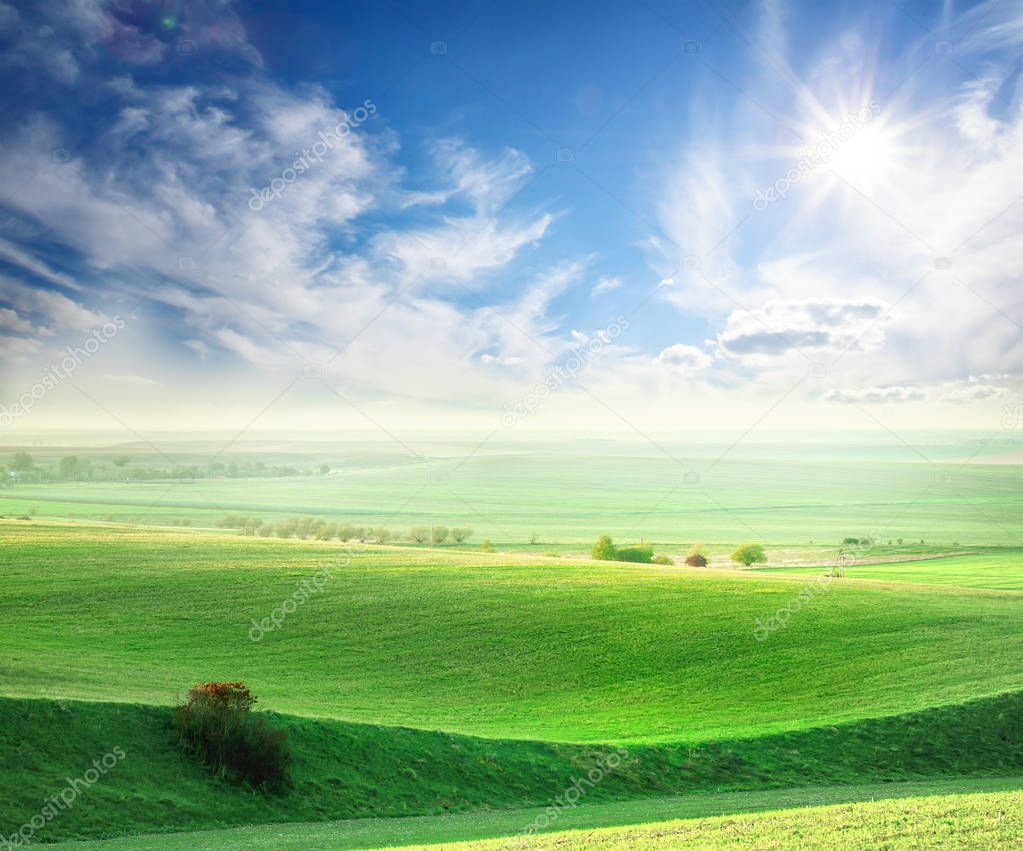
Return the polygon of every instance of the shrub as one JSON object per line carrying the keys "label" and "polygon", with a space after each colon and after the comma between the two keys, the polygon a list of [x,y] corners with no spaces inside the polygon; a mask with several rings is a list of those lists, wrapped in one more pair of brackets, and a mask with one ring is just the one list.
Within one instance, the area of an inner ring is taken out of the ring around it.
{"label": "shrub", "polygon": [[257,699],[242,682],[208,682],[199,684],[189,690],[187,702],[176,709],[175,724],[181,746],[190,754],[208,765],[216,775],[238,782],[247,783],[254,787],[280,791],[287,783],[291,756],[284,731],[268,727],[262,718],[250,712]]}
{"label": "shrub", "polygon": [[492,553],[496,551],[489,539],[485,539],[480,546],[480,551],[488,553]]}
{"label": "shrub", "polygon": [[758,544],[747,543],[739,546],[731,555],[732,560],[745,565],[749,566],[755,563],[767,563],[767,558],[763,546]]}
{"label": "shrub", "polygon": [[670,558],[664,555],[660,555],[652,558],[652,563],[662,565],[673,565],[674,561]]}
{"label": "shrub", "polygon": [[273,531],[273,526],[268,522],[263,522],[256,531],[257,535],[261,537],[268,537],[272,535]]}
{"label": "shrub", "polygon": [[473,535],[473,529],[470,527],[456,527],[451,529],[451,536],[455,542],[460,544]]}
{"label": "shrub", "polygon": [[705,556],[699,553],[695,553],[688,556],[685,561],[686,565],[690,566],[703,567],[707,566],[708,562]]}
{"label": "shrub", "polygon": [[424,544],[430,537],[430,528],[423,526],[409,528],[408,535],[409,539],[418,544]]}
{"label": "shrub", "polygon": [[591,550],[591,558],[598,560],[615,560],[617,551],[611,537],[602,534]]}
{"label": "shrub", "polygon": [[438,545],[442,544],[448,537],[449,529],[444,526],[433,526],[431,533],[433,544]]}
{"label": "shrub", "polygon": [[298,522],[293,518],[289,518],[289,519],[279,522],[276,528],[276,533],[279,538],[290,538],[296,535],[298,527]]}
{"label": "shrub", "polygon": [[639,563],[651,563],[653,555],[653,551],[651,546],[642,544],[633,546],[618,548],[615,556],[615,560],[624,562]]}

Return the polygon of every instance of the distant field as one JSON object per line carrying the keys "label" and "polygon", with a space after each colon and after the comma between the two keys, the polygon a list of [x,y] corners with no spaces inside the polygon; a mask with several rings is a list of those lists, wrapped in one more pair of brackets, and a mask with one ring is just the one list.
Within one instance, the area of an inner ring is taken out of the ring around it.
{"label": "distant field", "polygon": [[256,514],[271,520],[294,514],[318,514],[363,524],[385,524],[400,530],[420,524],[472,525],[480,538],[518,547],[535,537],[539,546],[588,543],[604,532],[621,539],[677,544],[699,541],[726,544],[752,539],[777,544],[836,544],[849,535],[933,546],[1017,544],[1023,539],[1023,470],[1022,466],[856,460],[744,460],[697,455],[586,456],[536,452],[486,455],[482,452],[470,457],[359,456],[340,463],[330,474],[276,479],[210,479],[198,481],[106,482],[27,484],[0,491],[0,515],[17,516],[34,509],[41,514],[151,523],[188,519],[194,524],[212,526],[228,510]]}
{"label": "distant field", "polygon": [[795,599],[805,583],[751,572],[687,569],[398,548],[372,549],[341,569],[333,583],[257,643],[249,639],[252,621],[263,618],[340,552],[340,545],[85,525],[0,521],[0,560],[5,592],[0,601],[0,693],[17,696],[80,697],[171,704],[197,679],[243,679],[270,708],[297,713],[482,735],[562,741],[695,741],[800,728],[901,712],[1023,688],[1023,595],[1002,592],[929,590],[836,583],[762,643],[754,639],[755,625]]}
{"label": "distant field", "polygon": [[[1023,591],[1023,549],[1007,549],[993,553],[982,553],[877,564],[852,564],[845,567],[846,578],[854,578],[929,583],[967,587]],[[823,567],[781,567],[777,568],[761,568],[756,572],[819,575],[827,571]]]}

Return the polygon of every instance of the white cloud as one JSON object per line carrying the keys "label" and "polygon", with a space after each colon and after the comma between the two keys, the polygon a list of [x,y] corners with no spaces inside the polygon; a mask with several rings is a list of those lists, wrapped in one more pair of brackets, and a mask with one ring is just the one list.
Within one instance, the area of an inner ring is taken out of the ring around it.
{"label": "white cloud", "polygon": [[591,291],[591,296],[596,296],[621,288],[623,284],[622,278],[615,276],[614,277],[606,276],[599,279]]}
{"label": "white cloud", "polygon": [[865,302],[815,301],[779,301],[770,301],[754,311],[736,310],[729,315],[724,328],[717,338],[718,345],[724,353],[741,357],[750,355],[779,356],[795,350],[828,348],[840,350],[850,347],[861,350],[877,346],[881,339],[876,324],[884,308],[879,304]]}
{"label": "white cloud", "polygon": [[686,373],[702,370],[708,367],[713,359],[705,352],[693,346],[682,344],[675,344],[661,351],[657,358],[658,362],[674,371]]}
{"label": "white cloud", "polygon": [[835,389],[830,390],[824,397],[826,401],[832,402],[866,404],[902,403],[924,401],[928,395],[920,388],[913,386],[887,386],[885,387],[871,387],[863,389],[849,389],[842,391]]}
{"label": "white cloud", "polygon": [[33,340],[25,338],[8,336],[0,336],[0,353],[6,359],[17,362],[25,362],[32,356],[36,355],[40,350],[39,345]]}
{"label": "white cloud", "polygon": [[0,259],[17,266],[44,280],[72,290],[81,290],[80,286],[69,276],[53,270],[50,266],[16,245],[0,237]]}
{"label": "white cloud", "polygon": [[6,308],[0,308],[0,328],[19,333],[29,333],[32,329],[32,323],[20,317],[16,311]]}
{"label": "white cloud", "polygon": [[1007,388],[981,383],[967,383],[948,390],[939,397],[940,402],[960,405],[988,399],[1002,398],[1008,394]]}

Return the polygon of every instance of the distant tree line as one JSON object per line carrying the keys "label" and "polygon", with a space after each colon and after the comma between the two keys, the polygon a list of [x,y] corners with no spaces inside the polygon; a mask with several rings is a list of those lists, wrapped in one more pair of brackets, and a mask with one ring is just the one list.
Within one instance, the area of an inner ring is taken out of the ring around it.
{"label": "distant tree line", "polygon": [[273,523],[258,517],[229,513],[218,521],[219,527],[236,529],[245,535],[264,537],[311,539],[326,541],[330,540],[386,543],[390,541],[407,541],[411,543],[441,545],[448,542],[462,544],[474,534],[472,527],[422,526],[412,527],[403,534],[382,525],[370,526],[355,525],[346,521],[332,521],[325,518],[312,516],[292,517]]}
{"label": "distant tree line", "polygon": [[[263,462],[214,462],[207,465],[175,465],[168,467],[154,467],[130,463],[133,459],[127,455],[115,455],[98,460],[76,455],[69,455],[51,463],[38,463],[25,451],[17,451],[0,469],[4,486],[13,486],[20,482],[29,483],[72,481],[125,481],[180,480],[229,478],[276,478],[314,475],[314,470],[285,465],[268,465]],[[320,464],[316,471],[323,476],[331,471],[328,464]]]}

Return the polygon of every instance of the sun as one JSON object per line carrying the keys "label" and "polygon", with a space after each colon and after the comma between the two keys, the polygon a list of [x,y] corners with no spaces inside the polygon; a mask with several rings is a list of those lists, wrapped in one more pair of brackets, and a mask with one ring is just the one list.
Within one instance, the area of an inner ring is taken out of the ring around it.
{"label": "sun", "polygon": [[862,192],[872,195],[892,181],[905,165],[906,149],[900,144],[899,133],[893,128],[880,123],[865,123],[855,129],[854,133],[847,138],[839,137],[835,144],[835,150],[830,156],[826,166],[838,177]]}

